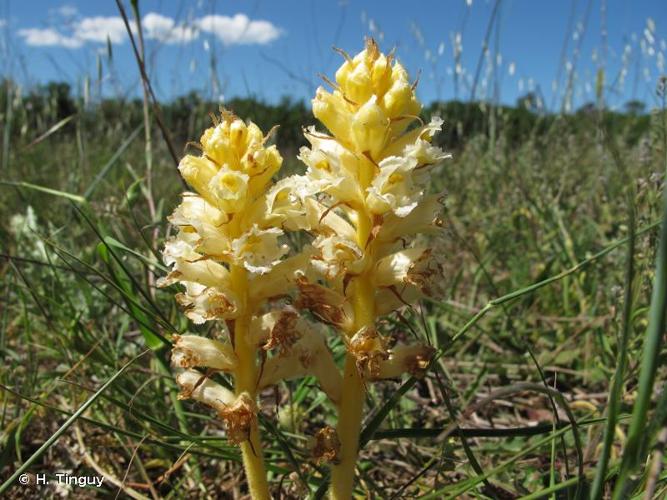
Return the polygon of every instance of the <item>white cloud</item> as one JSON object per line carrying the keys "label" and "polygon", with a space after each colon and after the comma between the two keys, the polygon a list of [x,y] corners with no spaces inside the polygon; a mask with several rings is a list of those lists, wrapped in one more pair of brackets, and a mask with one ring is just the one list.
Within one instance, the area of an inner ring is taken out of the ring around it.
{"label": "white cloud", "polygon": [[5,19],[1,19],[0,17],[0,28],[1,28],[7,25],[7,21]]}
{"label": "white cloud", "polygon": [[143,17],[142,22],[146,38],[156,40],[167,44],[186,43],[196,39],[198,35],[197,29],[193,26],[188,26],[184,24],[176,24],[172,18],[152,12]]}
{"label": "white cloud", "polygon": [[266,44],[278,38],[283,33],[281,29],[272,24],[271,22],[263,20],[250,20],[245,14],[237,14],[232,17],[217,15],[207,15],[195,21],[196,25],[203,31],[211,33],[221,40],[225,45],[244,44]]}
{"label": "white cloud", "polygon": [[19,36],[23,37],[26,43],[31,46],[59,46],[69,48],[80,48],[84,41],[76,38],[63,35],[55,30],[50,28],[41,29],[39,28],[18,29]]}
{"label": "white cloud", "polygon": [[[195,19],[189,24],[176,22],[173,18],[152,12],[145,15],[142,20],[146,38],[167,44],[188,43],[198,38],[200,32],[211,33],[226,45],[259,44],[267,44],[281,36],[283,31],[267,20],[251,20],[244,14],[237,14],[232,17],[219,15],[208,15]],[[119,44],[127,40],[127,32],[122,18],[118,16],[93,16],[74,19],[68,26],[67,33],[53,28],[31,28],[19,29],[18,34],[24,39],[26,44],[33,46],[59,46],[67,48],[78,48],[89,42],[104,43],[109,39],[112,43]],[[66,5],[59,8],[61,15],[77,16],[76,8]],[[4,20],[0,20],[1,27]]]}
{"label": "white cloud", "polygon": [[86,41],[98,42],[103,43],[107,41],[107,37],[114,43],[120,43],[124,41],[127,36],[125,25],[121,17],[115,16],[106,17],[98,16],[94,17],[83,18],[75,23],[74,28],[74,37]]}

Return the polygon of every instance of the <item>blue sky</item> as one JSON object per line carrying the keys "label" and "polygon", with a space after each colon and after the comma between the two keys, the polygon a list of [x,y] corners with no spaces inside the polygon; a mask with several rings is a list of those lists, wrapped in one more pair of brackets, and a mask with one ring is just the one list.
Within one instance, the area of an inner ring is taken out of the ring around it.
{"label": "blue sky", "polygon": [[[419,90],[421,100],[469,98],[495,0],[331,1],[314,0],[190,1],[142,0],[140,4],[149,58],[149,70],[159,97],[166,100],[194,89],[215,100],[251,95],[273,102],[285,95],[308,100],[321,82],[317,73],[332,76],[342,59],[330,49],[333,44],[353,54],[362,48],[364,35],[376,36],[385,52],[395,47],[398,57],[414,78],[421,71]],[[531,89],[540,93],[547,108],[560,107],[570,80],[572,106],[595,100],[595,83],[599,68],[605,68],[606,100],[615,107],[632,98],[653,102],[658,76],[667,72],[667,0],[502,0],[489,36],[489,52],[482,58],[475,96],[511,103]],[[65,80],[80,92],[87,76],[92,95],[139,95],[138,74],[127,37],[114,1],[0,0],[0,72],[27,87],[51,80]],[[111,41],[113,59],[108,58],[106,39]]]}

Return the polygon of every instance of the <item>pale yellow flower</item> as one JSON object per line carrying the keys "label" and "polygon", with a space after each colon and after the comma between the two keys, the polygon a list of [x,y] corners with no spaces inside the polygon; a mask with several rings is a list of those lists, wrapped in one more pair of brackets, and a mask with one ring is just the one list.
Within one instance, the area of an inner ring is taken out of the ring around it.
{"label": "pale yellow flower", "polygon": [[441,265],[433,256],[434,251],[432,247],[414,247],[397,252],[381,259],[377,262],[374,277],[375,286],[387,288],[393,287],[400,291],[408,287],[414,287],[424,295],[434,297],[442,293],[443,282]]}
{"label": "pale yellow flower", "polygon": [[173,338],[174,343],[171,361],[174,366],[185,369],[199,367],[212,368],[217,370],[230,371],[234,370],[237,365],[237,360],[232,347],[229,343],[223,342],[194,335],[178,335]]}
{"label": "pale yellow flower", "polygon": [[353,240],[335,235],[328,236],[319,236],[313,243],[313,247],[318,251],[313,257],[312,263],[315,269],[317,270],[330,281],[334,281],[339,278],[343,278],[347,273],[356,274],[362,270],[365,262],[363,261],[364,253]]}
{"label": "pale yellow flower", "polygon": [[[307,376],[313,376],[317,378],[323,390],[334,403],[339,401],[342,382],[341,374],[337,368],[326,342],[326,336],[321,327],[298,317],[298,313],[294,312],[291,320],[286,324],[275,320],[286,316],[273,314],[265,318],[262,331],[265,335],[260,339],[264,341],[272,340],[279,348],[277,353],[265,361],[262,367],[262,372],[259,382],[259,388],[267,387],[280,381]],[[283,347],[286,335],[288,339],[288,347]]]}
{"label": "pale yellow flower", "polygon": [[196,239],[193,244],[194,248],[198,253],[213,256],[222,256],[229,251],[230,239],[219,227],[229,222],[228,216],[210,204],[201,197],[190,193],[185,193],[182,202],[168,219],[175,226],[184,231],[196,234]]}
{"label": "pale yellow flower", "polygon": [[233,214],[242,211],[248,201],[248,185],[249,177],[247,174],[224,167],[222,167],[210,181],[207,186],[209,195],[215,202],[217,207],[226,213]]}
{"label": "pale yellow flower", "polygon": [[381,161],[379,165],[380,172],[373,180],[367,191],[366,204],[372,213],[380,215],[390,211],[400,217],[405,217],[417,206],[424,193],[424,188],[413,179],[413,170],[417,167],[417,163],[413,158],[392,156]]}
{"label": "pale yellow flower", "polygon": [[271,270],[289,250],[287,244],[278,244],[278,237],[283,235],[283,231],[277,228],[261,229],[255,224],[250,230],[244,233],[238,238],[232,241],[231,246],[232,261],[238,266],[242,266],[252,273],[265,274]]}

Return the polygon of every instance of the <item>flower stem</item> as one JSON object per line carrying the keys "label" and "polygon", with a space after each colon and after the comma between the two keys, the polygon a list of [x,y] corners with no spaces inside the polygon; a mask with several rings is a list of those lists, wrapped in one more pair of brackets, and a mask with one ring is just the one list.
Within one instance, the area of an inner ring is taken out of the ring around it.
{"label": "flower stem", "polygon": [[[345,362],[343,385],[337,430],[338,435],[341,445],[339,463],[333,466],[330,493],[330,497],[334,500],[349,500],[352,496],[355,474],[355,466],[357,461],[359,438],[363,413],[365,390],[364,382],[357,368],[356,358],[348,352]],[[375,322],[375,293],[370,274],[364,273],[352,281],[352,302],[354,313],[354,329],[347,334],[351,336],[364,327],[373,327]],[[364,248],[371,228],[370,218],[359,212],[357,224],[357,242],[360,248]]]}
{"label": "flower stem", "polygon": [[349,500],[352,496],[358,449],[358,445],[363,409],[365,390],[357,369],[355,359],[350,355],[346,356],[343,384],[343,388],[337,431],[341,445],[340,454],[340,462],[333,466],[330,495],[333,500]]}
{"label": "flower stem", "polygon": [[[234,347],[238,362],[238,368],[235,373],[235,386],[236,394],[239,395],[244,392],[248,393],[252,399],[256,400],[257,370],[254,347],[248,342],[250,318],[246,306],[247,286],[247,277],[246,272],[242,267],[232,266],[232,277],[236,290],[241,292],[243,312],[235,321],[234,334]],[[270,500],[270,496],[256,418],[251,425],[249,439],[240,445],[242,453],[244,467],[250,493],[253,500]]]}

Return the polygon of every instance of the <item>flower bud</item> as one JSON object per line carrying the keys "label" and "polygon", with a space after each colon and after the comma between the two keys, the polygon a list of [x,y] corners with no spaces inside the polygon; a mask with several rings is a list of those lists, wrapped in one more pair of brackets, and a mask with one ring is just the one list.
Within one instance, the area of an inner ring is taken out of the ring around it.
{"label": "flower bud", "polygon": [[210,191],[209,185],[211,181],[217,173],[218,169],[213,162],[206,158],[187,155],[180,162],[178,168],[184,180],[191,186],[205,199],[215,207],[217,201]]}
{"label": "flower bud", "polygon": [[388,138],[389,124],[389,120],[383,109],[378,105],[376,96],[372,96],[369,100],[364,103],[353,116],[349,126],[351,130],[352,139],[355,150],[361,153],[369,153],[374,158],[378,158],[380,152],[383,148]]}
{"label": "flower bud", "polygon": [[327,93],[321,86],[317,90],[315,99],[311,102],[314,116],[323,123],[328,130],[338,139],[346,143],[352,142],[349,134],[351,113],[348,109],[349,105],[345,101],[340,95]]}

